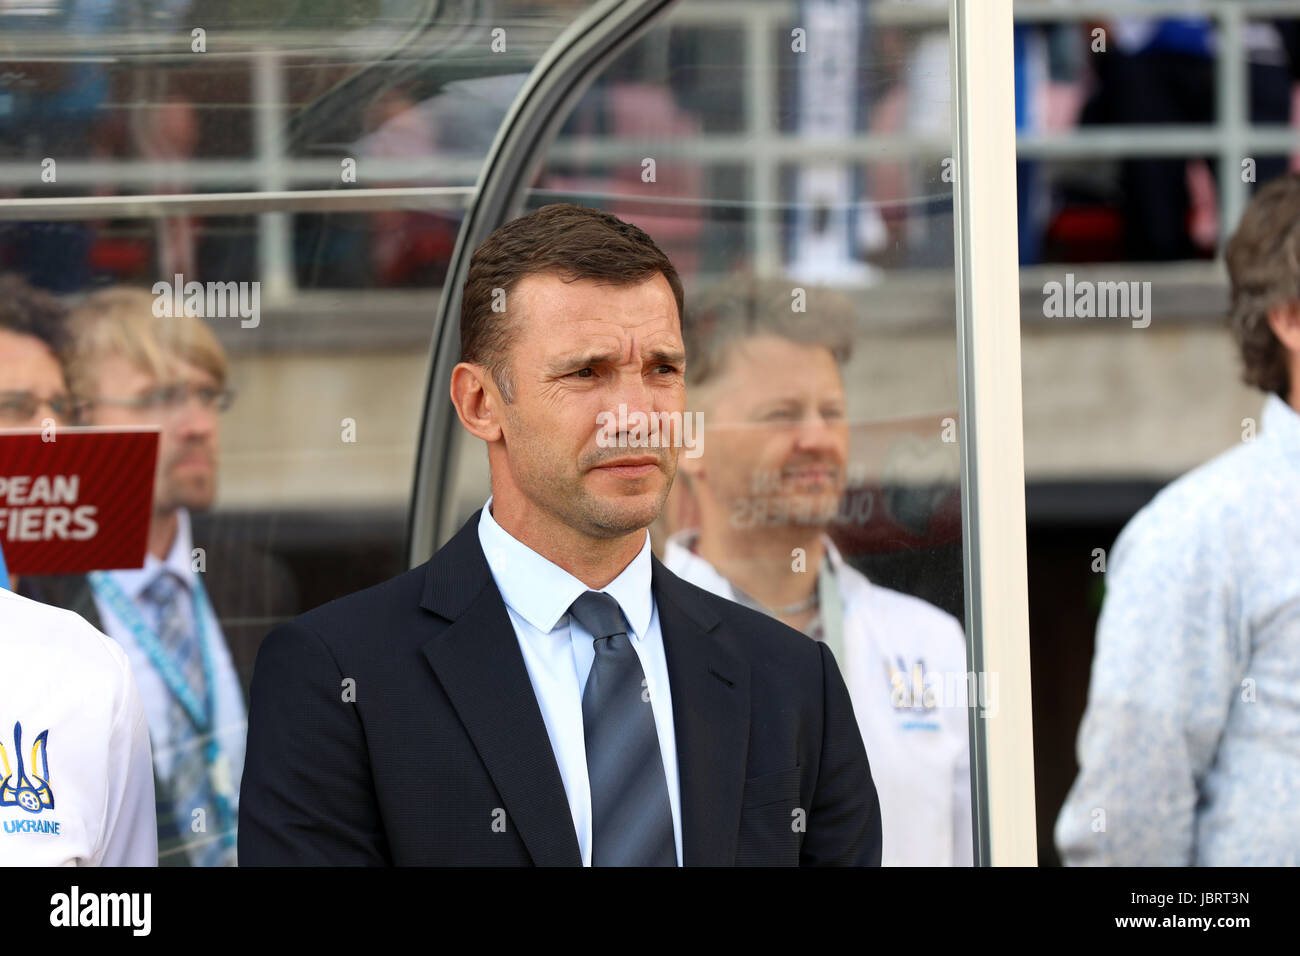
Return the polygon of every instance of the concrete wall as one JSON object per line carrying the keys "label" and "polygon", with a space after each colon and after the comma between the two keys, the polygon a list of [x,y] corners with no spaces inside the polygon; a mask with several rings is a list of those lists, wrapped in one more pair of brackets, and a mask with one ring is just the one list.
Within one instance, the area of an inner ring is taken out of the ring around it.
{"label": "concrete wall", "polygon": [[[1227,334],[1218,324],[1203,322],[1158,323],[1142,330],[1104,320],[1095,324],[1024,323],[1022,345],[1027,480],[1171,478],[1241,440],[1243,418],[1259,417],[1262,395],[1238,383],[1237,355]],[[220,507],[296,508],[338,505],[403,505],[410,495],[427,360],[424,347],[233,355],[232,380],[240,394],[224,423]],[[871,435],[876,423],[955,414],[959,402],[955,335],[929,323],[919,329],[878,331],[861,338],[846,371],[855,436],[855,462],[870,471],[880,468],[880,448],[858,438]],[[949,477],[955,468],[956,449],[921,464],[917,476]],[[485,488],[486,464],[481,449],[468,449],[467,486]],[[356,421],[356,442],[343,441],[343,419]]]}

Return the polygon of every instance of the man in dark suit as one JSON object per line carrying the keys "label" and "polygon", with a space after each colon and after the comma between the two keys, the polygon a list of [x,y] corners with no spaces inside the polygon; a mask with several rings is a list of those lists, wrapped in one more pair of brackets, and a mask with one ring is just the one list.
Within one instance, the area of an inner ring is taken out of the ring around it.
{"label": "man in dark suit", "polygon": [[453,372],[450,394],[464,428],[487,444],[493,491],[486,504],[428,563],[378,586],[332,602],[272,631],[259,652],[252,687],[238,839],[241,864],[767,865],[880,864],[881,826],[875,787],[844,682],[828,649],[787,626],[679,580],[652,556],[647,528],[660,512],[675,474],[685,399],[681,285],[673,266],[644,232],[607,214],[559,203],[496,229],[474,254],[461,305],[461,361]]}

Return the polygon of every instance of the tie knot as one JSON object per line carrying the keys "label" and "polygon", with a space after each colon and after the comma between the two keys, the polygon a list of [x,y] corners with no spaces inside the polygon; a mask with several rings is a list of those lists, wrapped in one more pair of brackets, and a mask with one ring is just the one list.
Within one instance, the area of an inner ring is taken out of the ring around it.
{"label": "tie knot", "polygon": [[569,612],[595,640],[627,633],[620,607],[616,599],[606,593],[589,590],[577,598],[570,607]]}
{"label": "tie knot", "polygon": [[163,609],[175,599],[182,583],[170,571],[164,570],[143,590],[143,596],[151,603]]}

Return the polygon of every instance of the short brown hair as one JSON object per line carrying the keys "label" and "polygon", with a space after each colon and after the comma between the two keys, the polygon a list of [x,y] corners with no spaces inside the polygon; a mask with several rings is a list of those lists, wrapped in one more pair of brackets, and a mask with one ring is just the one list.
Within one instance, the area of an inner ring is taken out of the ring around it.
{"label": "short brown hair", "polygon": [[1243,382],[1286,398],[1290,390],[1287,351],[1269,326],[1268,315],[1269,307],[1300,299],[1300,174],[1292,173],[1274,180],[1260,188],[1245,211],[1235,232],[1226,247],[1225,258],[1231,281],[1231,300],[1229,323],[1243,360]]}
{"label": "short brown hair", "polygon": [[[819,345],[828,348],[838,365],[843,365],[851,355],[856,325],[856,314],[852,301],[840,293],[824,287],[803,287],[788,280],[758,278],[748,273],[738,273],[698,296],[689,313],[685,338],[687,388],[704,385],[720,377],[737,346],[745,340],[762,335],[769,335],[806,345]],[[801,293],[803,311],[795,311],[796,293]]]}
{"label": "short brown hair", "polygon": [[67,343],[66,310],[62,303],[50,293],[33,287],[16,273],[0,274],[0,330],[35,337],[43,343],[57,356],[63,352]]}
{"label": "short brown hair", "polygon": [[107,355],[119,355],[136,367],[160,379],[166,374],[169,361],[178,358],[210,374],[223,384],[227,374],[227,357],[215,335],[202,319],[192,315],[156,316],[153,310],[156,295],[139,287],[107,287],[91,294],[71,310],[68,321],[70,341],[65,357],[69,391],[79,399],[91,399],[97,361]]}
{"label": "short brown hair", "polygon": [[506,402],[513,401],[513,383],[509,375],[508,353],[514,332],[504,313],[492,310],[497,294],[509,295],[521,279],[538,274],[556,274],[566,282],[589,278],[619,285],[643,282],[658,273],[664,275],[674,293],[680,323],[684,307],[683,287],[673,264],[648,235],[639,228],[600,210],[565,203],[548,205],[496,228],[474,251],[462,296],[460,361],[482,365],[490,371]]}

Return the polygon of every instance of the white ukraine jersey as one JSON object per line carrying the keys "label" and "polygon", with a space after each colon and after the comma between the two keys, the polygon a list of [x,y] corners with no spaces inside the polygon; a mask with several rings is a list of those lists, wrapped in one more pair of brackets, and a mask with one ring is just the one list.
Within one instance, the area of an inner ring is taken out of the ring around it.
{"label": "white ukraine jersey", "polygon": [[0,588],[0,866],[90,865],[153,866],[158,862],[152,762],[149,739],[140,697],[122,649],[73,612],[42,605]]}
{"label": "white ukraine jersey", "polygon": [[[844,660],[838,661],[852,700],[880,802],[882,819],[882,866],[936,866],[969,865],[973,862],[966,684],[966,648],[963,630],[955,618],[921,599],[876,585],[844,561],[829,537],[824,537],[826,552],[844,606]],[[736,600],[732,586],[708,561],[688,549],[698,531],[692,529],[675,534],[665,543],[664,565],[683,579],[729,600]],[[934,706],[926,707],[925,690],[934,688]]]}

